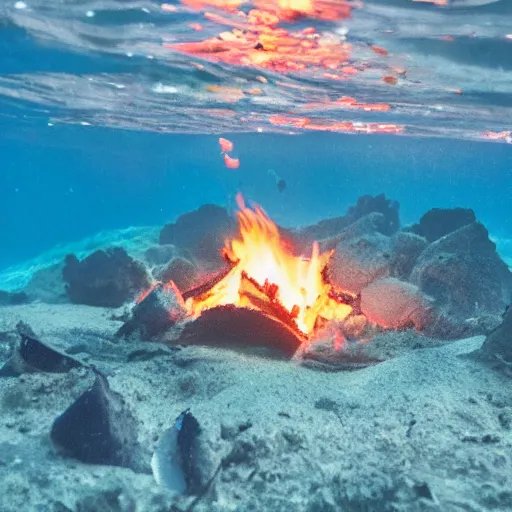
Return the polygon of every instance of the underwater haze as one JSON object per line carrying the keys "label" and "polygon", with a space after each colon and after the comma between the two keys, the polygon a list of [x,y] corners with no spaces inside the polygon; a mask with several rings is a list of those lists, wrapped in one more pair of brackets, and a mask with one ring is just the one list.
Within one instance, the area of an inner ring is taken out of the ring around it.
{"label": "underwater haze", "polygon": [[[164,4],[149,2],[1,2],[0,115],[3,160],[0,192],[2,241],[0,268],[11,267],[60,245],[79,241],[105,231],[145,226],[157,226],[207,202],[230,206],[237,191],[263,206],[275,220],[286,225],[299,225],[342,214],[360,195],[381,193],[400,202],[403,221],[412,223],[431,207],[464,206],[475,210],[497,239],[510,238],[509,205],[512,171],[510,137],[512,66],[511,6],[505,1],[454,0],[430,3],[409,1],[319,2],[313,12],[287,11],[277,2],[217,2],[205,0]],[[232,138],[240,167],[234,170],[226,168],[216,137]],[[284,180],[287,188],[279,193],[275,178]],[[269,49],[257,46],[256,39],[264,42]]]}
{"label": "underwater haze", "polygon": [[512,508],[512,203],[512,0],[0,0],[0,512],[510,512]]}

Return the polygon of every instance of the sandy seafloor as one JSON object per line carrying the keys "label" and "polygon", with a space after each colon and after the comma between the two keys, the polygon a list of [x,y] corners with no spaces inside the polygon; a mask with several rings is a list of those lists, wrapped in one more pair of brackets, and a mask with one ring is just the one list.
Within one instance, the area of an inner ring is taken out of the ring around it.
{"label": "sandy seafloor", "polygon": [[[302,367],[292,362],[267,360],[234,352],[198,347],[186,347],[172,350],[163,345],[110,340],[121,322],[112,320],[112,310],[84,306],[35,304],[1,308],[0,331],[12,330],[19,319],[28,322],[40,337],[96,366],[108,375],[111,388],[123,396],[136,419],[144,464],[148,466],[156,440],[187,407],[201,424],[202,468],[212,472],[229,452],[233,462],[218,473],[210,492],[192,508],[198,511],[416,511],[512,511],[512,399],[510,378],[467,355],[482,345],[483,337],[460,340],[433,348],[414,350],[378,365],[352,372],[327,373]],[[50,441],[49,433],[53,420],[92,383],[92,376],[82,368],[65,374],[30,374],[0,380],[0,511],[154,511],[187,510],[191,499],[184,500],[159,487],[150,473],[136,473],[130,469],[85,464],[60,456]],[[127,361],[129,353],[143,348],[146,360]]]}

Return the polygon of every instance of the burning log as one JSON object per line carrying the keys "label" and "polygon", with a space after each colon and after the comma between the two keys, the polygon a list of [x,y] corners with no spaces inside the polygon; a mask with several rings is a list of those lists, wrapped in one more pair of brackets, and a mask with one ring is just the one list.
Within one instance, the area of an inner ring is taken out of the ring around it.
{"label": "burning log", "polygon": [[206,310],[196,319],[185,326],[177,342],[178,344],[191,345],[189,344],[208,345],[223,348],[250,348],[254,349],[263,348],[266,353],[287,358],[291,358],[305,341],[306,337],[290,327],[283,322],[269,316],[262,311],[233,305],[225,305]]}

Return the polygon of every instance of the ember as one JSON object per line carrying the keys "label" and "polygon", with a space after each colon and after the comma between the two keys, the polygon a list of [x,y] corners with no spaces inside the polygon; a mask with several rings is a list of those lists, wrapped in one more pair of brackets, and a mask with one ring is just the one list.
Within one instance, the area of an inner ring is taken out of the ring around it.
{"label": "ember", "polygon": [[237,195],[237,200],[239,207],[238,218],[240,229],[240,238],[228,241],[223,251],[224,256],[232,267],[225,277],[201,294],[186,299],[186,307],[190,315],[197,317],[204,311],[216,307],[226,305],[256,309],[289,325],[306,335],[310,335],[321,321],[336,319],[341,321],[352,312],[352,307],[337,300],[331,290],[331,286],[323,280],[323,271],[332,253],[320,254],[318,244],[313,244],[311,259],[306,259],[293,255],[292,250],[281,237],[277,227],[260,207],[256,206],[252,209],[246,206],[241,195]]}

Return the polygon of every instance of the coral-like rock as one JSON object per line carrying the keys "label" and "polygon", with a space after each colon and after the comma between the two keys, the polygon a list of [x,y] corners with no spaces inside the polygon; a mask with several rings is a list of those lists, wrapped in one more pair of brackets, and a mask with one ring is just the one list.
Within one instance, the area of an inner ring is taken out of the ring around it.
{"label": "coral-like rock", "polygon": [[512,292],[512,274],[496,252],[496,246],[488,237],[488,232],[482,224],[475,222],[441,238],[427,247],[420,256],[411,274],[410,281],[420,287],[427,295],[432,296],[448,315],[460,320],[484,314],[500,314],[511,300]]}
{"label": "coral-like rock", "polygon": [[365,316],[372,322],[382,327],[396,329],[413,326],[418,330],[422,330],[431,318],[432,301],[420,291],[418,287],[391,277],[375,281],[361,291],[361,309]]}
{"label": "coral-like rock", "polygon": [[121,248],[112,248],[104,251],[100,250],[94,252],[80,262],[75,255],[67,255],[62,273],[63,277],[67,284],[66,289],[69,298],[73,303],[104,307],[119,307],[129,300],[133,300],[138,293],[150,287],[150,282],[148,274],[142,265],[134,260]]}

